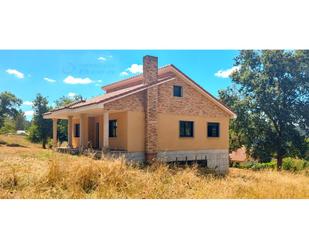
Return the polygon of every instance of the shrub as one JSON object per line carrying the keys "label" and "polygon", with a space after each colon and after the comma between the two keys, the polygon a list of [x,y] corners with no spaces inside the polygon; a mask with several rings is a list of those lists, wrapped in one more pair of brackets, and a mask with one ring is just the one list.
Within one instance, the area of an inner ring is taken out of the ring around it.
{"label": "shrub", "polygon": [[0,145],[6,145],[8,143],[5,141],[0,139]]}
{"label": "shrub", "polygon": [[28,136],[29,141],[34,142],[32,143],[37,143],[41,141],[40,135],[39,133],[38,126],[37,126],[33,124],[29,127],[28,131],[29,135]]}
{"label": "shrub", "polygon": [[13,120],[12,120],[8,118],[6,118],[3,125],[0,129],[0,134],[15,134],[15,128]]}
{"label": "shrub", "polygon": [[302,170],[309,166],[309,162],[305,160],[294,158],[288,157],[283,160],[282,168],[285,170],[293,171],[293,172]]}
{"label": "shrub", "polygon": [[47,147],[50,149],[54,148],[53,147],[53,140],[50,138],[48,138],[47,143]]}
{"label": "shrub", "polygon": [[[308,167],[309,167],[309,161],[295,158],[288,157],[283,160],[282,169],[294,172],[303,170]],[[267,163],[249,162],[243,163],[239,165],[235,165],[235,167],[247,169],[257,170],[266,169],[275,169],[276,167],[276,161],[272,161]]]}
{"label": "shrub", "polygon": [[253,162],[249,162],[243,163],[239,165],[239,168],[250,169],[254,170],[269,169],[274,169],[276,167],[276,163],[272,161],[272,162],[263,163]]}

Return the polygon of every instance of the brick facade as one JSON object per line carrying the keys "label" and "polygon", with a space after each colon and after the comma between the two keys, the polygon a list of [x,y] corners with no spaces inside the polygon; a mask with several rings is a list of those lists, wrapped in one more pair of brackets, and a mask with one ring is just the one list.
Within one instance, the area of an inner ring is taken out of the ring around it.
{"label": "brick facade", "polygon": [[158,79],[158,58],[153,56],[144,56],[143,61],[143,83],[146,85],[151,85],[157,83]]}
{"label": "brick facade", "polygon": [[[158,113],[168,113],[186,115],[204,116],[213,117],[225,117],[229,118],[229,115],[201,93],[197,91],[194,87],[186,83],[180,78],[176,78],[175,80],[159,86]],[[183,90],[183,97],[173,97],[173,85],[182,86]]]}
{"label": "brick facade", "polygon": [[[145,155],[148,162],[152,160],[157,157],[158,135],[158,86],[153,86],[153,87],[146,89],[145,116]],[[143,69],[144,85],[152,85],[158,82],[158,58],[151,56],[145,56],[143,59]]]}
{"label": "brick facade", "polygon": [[155,158],[157,153],[158,133],[158,113],[157,109],[158,103],[158,86],[154,86],[154,87],[147,89],[146,96],[146,103],[145,124],[145,143],[146,161],[150,161]]}
{"label": "brick facade", "polygon": [[[201,116],[213,118],[230,118],[230,116],[217,105],[194,87],[178,75],[173,75],[176,79],[159,85],[153,86],[144,91],[139,92],[129,96],[111,102],[104,105],[104,109],[109,110],[134,111],[143,112],[145,113],[145,160],[148,162],[155,158],[163,159],[162,155],[167,152],[158,151],[158,117],[159,113],[168,114],[188,115],[195,116]],[[158,62],[156,57],[148,56],[144,57],[143,74],[143,84],[150,85],[157,83],[158,79]],[[221,165],[220,171],[226,170],[226,158],[227,153],[213,151],[209,156],[209,162],[211,167],[217,167]],[[173,97],[173,85],[182,86],[183,97]],[[176,154],[182,154],[190,157],[191,154],[195,156],[197,154],[180,151],[179,153],[170,151],[167,155],[172,158]],[[204,154],[209,154],[208,149]],[[210,158],[216,158],[213,160]]]}
{"label": "brick facade", "polygon": [[144,112],[145,110],[145,92],[143,91],[144,92],[139,92],[129,96],[122,98],[118,100],[113,101],[104,105],[104,109],[107,110],[112,110],[131,111],[139,111]]}
{"label": "brick facade", "polygon": [[[111,102],[104,105],[104,109],[109,110],[134,111],[139,111],[144,112],[146,109],[146,105],[147,97],[154,97],[158,100],[154,102],[154,106],[157,107],[157,113],[168,113],[186,115],[204,116],[215,117],[225,117],[229,118],[229,115],[220,108],[210,100],[208,99],[194,88],[179,78],[177,78],[170,82],[162,84],[158,86],[150,88],[147,95],[147,91],[142,91],[126,97]],[[183,87],[183,97],[179,98],[177,97],[173,97],[173,85],[178,85]],[[154,110],[149,110],[153,113]]]}

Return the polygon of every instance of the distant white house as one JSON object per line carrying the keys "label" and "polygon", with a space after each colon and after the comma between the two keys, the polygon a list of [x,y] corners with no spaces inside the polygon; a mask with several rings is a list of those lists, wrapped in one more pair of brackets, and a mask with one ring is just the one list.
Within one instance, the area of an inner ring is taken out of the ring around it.
{"label": "distant white house", "polygon": [[27,135],[27,132],[24,130],[17,130],[16,133],[18,135]]}

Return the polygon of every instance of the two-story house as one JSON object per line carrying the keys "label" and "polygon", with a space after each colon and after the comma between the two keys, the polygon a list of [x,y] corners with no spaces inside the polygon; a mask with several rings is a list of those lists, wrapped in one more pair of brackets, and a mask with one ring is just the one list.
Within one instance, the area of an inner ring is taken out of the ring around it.
{"label": "two-story house", "polygon": [[103,87],[106,93],[92,99],[79,101],[57,109],[45,114],[44,118],[53,119],[53,137],[54,145],[57,145],[57,119],[68,119],[68,147],[82,150],[90,145],[91,147],[99,150],[106,149],[110,151],[121,151],[129,160],[144,161],[150,161],[156,159],[168,161],[198,160],[207,158],[208,167],[214,169],[220,173],[228,172],[229,142],[229,120],[236,117],[235,113],[173,65],[168,65],[158,69],[158,57],[146,56],[143,59],[143,74],[119,81]]}

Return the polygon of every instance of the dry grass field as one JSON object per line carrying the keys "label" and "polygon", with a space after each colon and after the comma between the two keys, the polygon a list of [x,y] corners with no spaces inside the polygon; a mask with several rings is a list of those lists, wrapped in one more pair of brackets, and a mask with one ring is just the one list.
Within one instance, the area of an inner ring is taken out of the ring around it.
{"label": "dry grass field", "polygon": [[84,156],[74,156],[41,149],[39,145],[35,145],[28,142],[21,136],[8,136],[0,135],[0,144],[0,198],[309,198],[309,176],[307,172],[293,173],[285,171],[279,172],[271,170],[263,170],[257,171],[232,168],[227,176],[221,177],[208,174],[198,167],[174,168],[163,164],[159,164],[143,168],[133,165],[129,165],[120,159],[109,159],[97,160]]}

